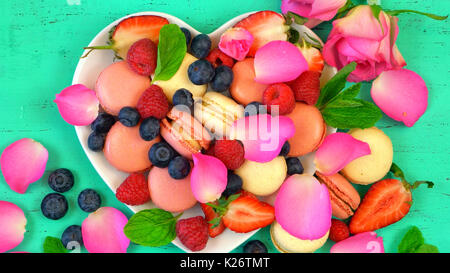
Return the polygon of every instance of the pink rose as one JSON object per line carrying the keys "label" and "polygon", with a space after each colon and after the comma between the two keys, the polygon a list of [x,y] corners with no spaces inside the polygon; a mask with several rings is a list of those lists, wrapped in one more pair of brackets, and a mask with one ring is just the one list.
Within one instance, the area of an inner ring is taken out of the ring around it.
{"label": "pink rose", "polygon": [[399,18],[390,16],[382,11],[379,15],[380,22],[375,18],[370,7],[366,5],[356,7],[349,12],[346,17],[333,21],[333,28],[323,49],[323,55],[326,62],[330,65],[340,69],[353,61],[357,62],[357,67],[349,76],[348,80],[353,82],[368,81],[372,80],[384,71],[395,69],[399,69],[406,65],[405,61],[395,44],[399,30],[397,22]]}
{"label": "pink rose", "polygon": [[338,10],[346,4],[347,0],[282,0],[281,10],[285,14],[290,11],[299,15],[310,19],[305,25],[311,28],[315,26],[323,21],[327,21],[332,19],[336,15]]}

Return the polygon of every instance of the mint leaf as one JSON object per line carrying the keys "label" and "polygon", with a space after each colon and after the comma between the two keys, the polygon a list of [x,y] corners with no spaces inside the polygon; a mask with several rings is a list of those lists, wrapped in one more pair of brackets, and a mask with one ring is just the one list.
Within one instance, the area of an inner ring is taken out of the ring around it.
{"label": "mint leaf", "polygon": [[413,226],[405,235],[401,241],[398,247],[398,252],[401,253],[412,253],[422,245],[424,244],[424,239],[420,230],[415,226]]}
{"label": "mint leaf", "polygon": [[151,209],[147,210],[144,210],[137,213],[130,218],[127,224],[124,228],[125,235],[133,242],[139,245],[157,247],[167,245],[175,239],[176,235],[176,223],[181,214],[175,217],[169,212],[159,209]]}
{"label": "mint leaf", "polygon": [[336,101],[337,100],[341,100],[352,99],[356,97],[360,92],[362,85],[362,83],[358,83],[356,84],[355,84],[346,89],[334,97],[330,102]]}
{"label": "mint leaf", "polygon": [[432,245],[426,244],[424,244],[420,246],[413,252],[416,253],[439,253],[439,251],[437,247]]}
{"label": "mint leaf", "polygon": [[437,20],[444,20],[448,18],[448,14],[447,16],[441,16],[429,13],[422,12],[413,10],[389,10],[384,12],[392,16],[398,16],[399,14],[406,13],[413,13],[426,16],[432,19]]}
{"label": "mint leaf", "polygon": [[59,238],[58,238],[47,236],[45,239],[43,246],[44,253],[68,253],[68,251],[64,246]]}
{"label": "mint leaf", "polygon": [[157,65],[154,76],[153,81],[160,80],[165,81],[170,80],[173,76],[178,70],[186,54],[187,49],[185,36],[177,25],[173,24],[167,24],[162,27],[160,31],[158,48],[158,52]]}

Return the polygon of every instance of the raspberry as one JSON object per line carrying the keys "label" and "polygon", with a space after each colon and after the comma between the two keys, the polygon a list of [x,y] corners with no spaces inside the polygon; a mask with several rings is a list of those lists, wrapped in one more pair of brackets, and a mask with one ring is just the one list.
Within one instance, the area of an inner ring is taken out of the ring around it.
{"label": "raspberry", "polygon": [[127,54],[127,62],[130,68],[135,72],[140,75],[145,76],[149,76],[154,73],[157,63],[157,46],[152,40],[144,38],[138,41],[133,44],[130,48]]}
{"label": "raspberry", "polygon": [[215,68],[222,65],[229,66],[227,67],[232,68],[234,64],[234,60],[230,57],[221,51],[217,48],[213,50],[212,50],[208,56],[207,55],[206,60],[210,62],[213,66]]}
{"label": "raspberry", "polygon": [[290,113],[294,110],[295,106],[295,100],[293,92],[289,86],[283,83],[279,83],[271,85],[264,91],[263,96],[263,104],[267,104],[269,112],[272,112],[272,107],[276,105],[279,107],[279,115],[285,115]]}
{"label": "raspberry", "polygon": [[138,205],[142,205],[150,200],[150,194],[146,177],[142,174],[131,174],[119,187],[116,192],[116,196],[119,201],[128,205],[134,206]]}
{"label": "raspberry", "polygon": [[293,81],[289,82],[288,84],[294,92],[295,100],[305,102],[310,105],[315,105],[320,95],[320,77],[321,73],[316,71],[306,71],[301,74],[298,78]]}
{"label": "raspberry", "polygon": [[205,248],[209,238],[208,231],[208,224],[206,220],[201,216],[200,216],[179,220],[176,225],[176,233],[178,237],[183,244],[185,246],[192,251],[199,251]]}
{"label": "raspberry", "polygon": [[335,219],[332,219],[329,237],[332,241],[338,242],[348,238],[350,235],[349,229],[347,225],[343,222],[339,220]]}
{"label": "raspberry", "polygon": [[145,119],[149,117],[154,117],[158,119],[164,118],[167,114],[169,110],[169,103],[166,96],[163,91],[159,86],[155,85],[151,85],[142,95],[139,100],[137,104],[137,109],[142,119]]}
{"label": "raspberry", "polygon": [[243,146],[239,141],[235,140],[216,140],[214,147],[214,156],[222,161],[229,170],[235,170],[239,168],[245,161],[244,156],[244,150]]}

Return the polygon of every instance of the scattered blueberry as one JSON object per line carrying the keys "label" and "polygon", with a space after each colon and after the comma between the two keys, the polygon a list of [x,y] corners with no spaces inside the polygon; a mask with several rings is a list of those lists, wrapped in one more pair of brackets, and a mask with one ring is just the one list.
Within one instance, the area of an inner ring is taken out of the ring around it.
{"label": "scattered blueberry", "polygon": [[141,138],[147,141],[150,141],[154,139],[159,135],[160,131],[160,125],[159,120],[153,117],[149,117],[149,118],[144,119],[140,125],[139,131]]}
{"label": "scattered blueberry", "polygon": [[65,192],[69,190],[73,187],[74,183],[74,177],[71,171],[67,169],[63,168],[59,169],[58,169],[51,173],[48,179],[48,183],[50,187],[51,188],[55,191],[61,193]]}
{"label": "scattered blueberry", "polygon": [[244,253],[268,253],[267,247],[266,247],[264,243],[258,240],[250,240],[244,247]]}
{"label": "scattered blueberry", "polygon": [[215,70],[215,75],[211,83],[211,85],[212,89],[216,91],[221,92],[228,90],[231,85],[233,81],[234,77],[233,71],[227,66],[222,65],[222,66],[217,67]]}
{"label": "scattered blueberry", "polygon": [[214,77],[215,72],[214,68],[211,64],[211,63],[205,60],[197,60],[190,65],[188,69],[188,76],[191,82],[197,85],[203,85],[211,82]]}
{"label": "scattered blueberry", "polygon": [[107,133],[114,124],[116,121],[115,117],[109,114],[102,112],[104,113],[100,113],[91,125],[91,129],[96,132],[99,133]]}
{"label": "scattered blueberry", "polygon": [[255,101],[250,103],[245,107],[244,112],[246,117],[260,114],[267,114],[267,110],[266,106],[260,103]]}
{"label": "scattered blueberry", "polygon": [[140,118],[140,115],[137,109],[130,107],[125,107],[121,109],[118,116],[119,121],[125,126],[128,127],[132,127],[136,126],[139,122]]}
{"label": "scattered blueberry", "polygon": [[102,133],[98,133],[94,131],[94,132],[91,133],[88,138],[88,148],[93,151],[97,152],[102,150],[104,146],[106,135],[107,134]]}
{"label": "scattered blueberry", "polygon": [[94,190],[90,189],[85,189],[79,194],[78,199],[78,203],[81,209],[86,212],[93,212],[100,208],[101,204],[101,198],[99,194]]}
{"label": "scattered blueberry", "polygon": [[304,170],[300,160],[296,157],[290,157],[286,159],[286,160],[288,171],[287,170],[288,175],[299,174],[303,174]]}
{"label": "scattered blueberry", "polygon": [[227,197],[228,197],[241,191],[243,182],[240,176],[230,171],[228,173],[227,181],[227,185],[225,190],[222,194],[222,196]]}
{"label": "scattered blueberry", "polygon": [[204,34],[200,34],[193,38],[193,39],[191,43],[191,53],[196,57],[199,59],[202,59],[207,57],[211,48],[212,43],[210,38],[208,35]]}
{"label": "scattered blueberry", "polygon": [[[183,88],[179,89],[178,89],[173,96],[172,100],[174,106],[180,106],[182,105],[187,107],[191,110],[192,110],[194,105],[194,101],[192,93],[188,90]],[[179,107],[180,109],[182,108],[180,107]]]}
{"label": "scattered blueberry", "polygon": [[168,144],[164,142],[159,142],[154,144],[153,145],[149,151],[149,158],[152,164],[157,167],[162,168],[168,167],[169,163],[171,160],[175,155],[175,153],[172,147]]}
{"label": "scattered blueberry", "polygon": [[58,193],[51,193],[47,195],[46,195],[42,201],[41,206],[41,210],[44,216],[48,218],[53,220],[57,220],[61,218],[67,213],[68,207],[68,203],[66,198],[62,195]]}
{"label": "scattered blueberry", "polygon": [[[67,248],[68,244],[71,242],[76,242],[81,246],[83,245],[82,234],[81,230],[81,226],[77,225],[72,225],[67,228],[64,231],[61,237],[62,244]],[[69,250],[73,250],[74,246],[73,247]]]}
{"label": "scattered blueberry", "polygon": [[282,147],[282,148],[280,152],[279,156],[287,156],[289,154],[290,150],[290,144],[287,140]]}
{"label": "scattered blueberry", "polygon": [[184,34],[186,38],[186,43],[188,47],[191,41],[192,36],[190,31],[188,29],[181,27],[183,28],[180,28],[183,33]]}
{"label": "scattered blueberry", "polygon": [[189,174],[191,169],[191,166],[189,160],[181,156],[177,156],[171,160],[168,166],[168,171],[170,176],[174,179],[182,179],[186,178]]}

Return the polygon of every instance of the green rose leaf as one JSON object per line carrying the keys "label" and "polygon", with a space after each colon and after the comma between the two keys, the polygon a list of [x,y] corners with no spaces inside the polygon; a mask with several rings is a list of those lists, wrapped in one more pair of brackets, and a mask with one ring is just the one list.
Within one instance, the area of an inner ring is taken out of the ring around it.
{"label": "green rose leaf", "polygon": [[64,246],[59,238],[58,238],[47,236],[45,239],[43,246],[44,253],[68,253],[68,251]]}

